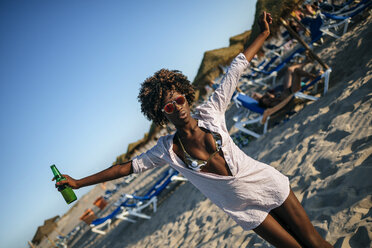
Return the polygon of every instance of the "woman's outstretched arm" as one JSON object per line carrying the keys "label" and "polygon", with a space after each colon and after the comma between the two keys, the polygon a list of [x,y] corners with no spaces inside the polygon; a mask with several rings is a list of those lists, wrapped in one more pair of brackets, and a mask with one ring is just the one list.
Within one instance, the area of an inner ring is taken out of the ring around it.
{"label": "woman's outstretched arm", "polygon": [[270,34],[270,30],[269,26],[272,22],[271,14],[264,11],[262,15],[260,16],[259,21],[261,32],[252,43],[243,53],[245,56],[248,62],[250,62],[259,50],[263,44],[264,42]]}
{"label": "woman's outstretched arm", "polygon": [[71,188],[76,189],[83,187],[100,183],[116,179],[126,176],[127,176],[133,173],[132,162],[133,161],[129,161],[122,164],[116,165],[114,165],[102,171],[92,175],[85,177],[81,179],[77,180],[73,178],[68,175],[62,175],[67,179],[56,183],[57,186],[66,184],[70,186]]}
{"label": "woman's outstretched arm", "polygon": [[232,96],[236,88],[240,78],[241,74],[248,66],[248,64],[259,50],[270,33],[269,25],[271,24],[272,20],[270,13],[263,12],[259,19],[259,24],[261,28],[261,33],[257,36],[253,42],[243,53],[243,55],[239,54],[232,62],[227,72],[221,82],[220,86],[216,89],[212,95],[209,100],[209,104],[219,112],[225,112],[230,102]]}

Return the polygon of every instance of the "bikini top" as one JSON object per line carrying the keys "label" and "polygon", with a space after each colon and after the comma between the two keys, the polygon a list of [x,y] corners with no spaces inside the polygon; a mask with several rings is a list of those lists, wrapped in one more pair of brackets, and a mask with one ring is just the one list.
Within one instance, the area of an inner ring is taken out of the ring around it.
{"label": "bikini top", "polygon": [[211,132],[212,135],[214,139],[216,146],[216,151],[211,154],[207,160],[202,160],[194,158],[192,156],[187,153],[178,135],[177,136],[179,142],[184,153],[185,161],[186,165],[191,169],[196,171],[200,171],[203,166],[207,165],[207,164],[215,154],[217,154],[220,150],[222,146],[222,140],[221,136],[217,133]]}

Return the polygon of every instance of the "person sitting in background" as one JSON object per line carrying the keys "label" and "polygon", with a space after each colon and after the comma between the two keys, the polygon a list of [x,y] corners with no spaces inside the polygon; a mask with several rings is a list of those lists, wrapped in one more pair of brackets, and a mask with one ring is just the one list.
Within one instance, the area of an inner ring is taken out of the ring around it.
{"label": "person sitting in background", "polygon": [[264,108],[269,108],[274,107],[290,95],[300,90],[301,86],[302,78],[305,77],[311,80],[315,79],[317,75],[307,72],[302,68],[308,63],[303,63],[301,64],[297,64],[289,66],[286,72],[284,79],[284,83],[279,86],[269,90],[263,94],[258,93],[253,91],[252,98],[258,101],[259,105]]}
{"label": "person sitting in background", "polygon": [[305,14],[309,16],[315,16],[317,12],[318,8],[318,7],[315,0],[306,0],[303,5],[304,13]]}

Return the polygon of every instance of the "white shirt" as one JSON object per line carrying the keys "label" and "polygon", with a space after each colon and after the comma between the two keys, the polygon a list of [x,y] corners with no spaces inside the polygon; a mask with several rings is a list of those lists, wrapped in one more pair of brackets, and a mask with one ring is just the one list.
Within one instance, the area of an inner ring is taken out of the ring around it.
{"label": "white shirt", "polygon": [[174,134],[164,136],[160,138],[155,146],[146,152],[136,157],[132,161],[132,165],[134,173],[138,173],[157,166],[169,165],[180,172],[184,176],[207,197],[215,204],[232,217],[243,229],[248,230],[253,229],[263,222],[267,215],[272,209],[280,206],[288,196],[290,190],[288,178],[269,165],[257,161],[248,156],[235,145],[228,132],[225,120],[225,112],[228,105],[234,92],[241,74],[245,70],[249,64],[242,52],[232,62],[220,85],[211,96],[209,100],[195,109],[195,114],[193,117],[198,120],[198,126],[220,134],[222,138],[222,149],[225,160],[233,176],[224,176],[211,173],[194,171],[188,168],[178,156],[173,152],[173,142]]}

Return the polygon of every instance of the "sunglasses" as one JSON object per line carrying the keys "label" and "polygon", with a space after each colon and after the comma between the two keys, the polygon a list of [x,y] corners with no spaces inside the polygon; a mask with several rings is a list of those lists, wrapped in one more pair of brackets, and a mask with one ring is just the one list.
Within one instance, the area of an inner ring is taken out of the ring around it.
{"label": "sunglasses", "polygon": [[182,106],[186,103],[186,99],[184,95],[180,95],[174,100],[164,105],[162,112],[165,112],[167,114],[172,114],[174,111],[176,106],[174,105],[177,104],[178,106]]}

